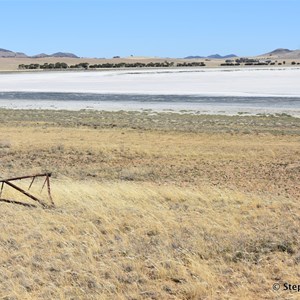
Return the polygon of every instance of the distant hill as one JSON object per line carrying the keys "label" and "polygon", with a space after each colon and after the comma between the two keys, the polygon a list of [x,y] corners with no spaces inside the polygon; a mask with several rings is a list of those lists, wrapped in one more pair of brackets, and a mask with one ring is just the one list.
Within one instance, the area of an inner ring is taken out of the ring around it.
{"label": "distant hill", "polygon": [[56,53],[55,53],[49,56],[54,57],[64,57],[75,58],[79,58],[79,57],[72,53],[58,52]]}
{"label": "distant hill", "polygon": [[5,58],[14,58],[12,57],[19,58],[36,58],[53,57],[64,58],[62,57],[75,58],[79,58],[79,57],[72,53],[59,52],[48,55],[48,54],[43,53],[31,56],[26,55],[25,53],[19,52],[13,52],[13,51],[1,48],[0,49],[0,57]]}
{"label": "distant hill", "polygon": [[277,49],[276,49],[269,53],[270,54],[280,55],[289,53],[293,52],[293,51],[289,49],[279,48]]}
{"label": "distant hill", "polygon": [[14,52],[6,49],[0,48],[0,57],[21,57],[19,58],[29,57],[25,54],[20,52]]}
{"label": "distant hill", "polygon": [[260,56],[278,56],[285,55],[285,54],[293,52],[293,51],[289,49],[279,48],[277,49],[276,49],[270,52],[266,53]]}
{"label": "distant hill", "polygon": [[299,59],[300,57],[300,50],[292,50],[283,48],[279,48],[269,52],[258,56],[263,57],[269,57],[285,59]]}
{"label": "distant hill", "polygon": [[72,53],[56,52],[58,53],[50,54],[50,55],[43,53],[32,56],[30,57],[34,58],[38,58],[53,57],[57,57],[61,58],[65,57],[72,58],[79,58],[79,57]]}
{"label": "distant hill", "polygon": [[203,56],[188,56],[183,59],[195,59],[206,58]]}
{"label": "distant hill", "polygon": [[39,54],[36,55],[30,57],[34,58],[38,58],[51,57],[47,54],[43,53]]}
{"label": "distant hill", "polygon": [[216,59],[220,59],[233,58],[238,56],[234,54],[230,54],[228,55],[222,56],[218,54],[213,54],[215,55],[210,55],[206,57],[204,56],[188,56],[183,59],[196,59],[205,58]]}

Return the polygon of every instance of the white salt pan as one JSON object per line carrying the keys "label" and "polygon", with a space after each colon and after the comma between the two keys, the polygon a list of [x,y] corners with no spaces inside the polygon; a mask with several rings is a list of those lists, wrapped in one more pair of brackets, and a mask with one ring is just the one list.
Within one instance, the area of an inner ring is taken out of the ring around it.
{"label": "white salt pan", "polygon": [[142,70],[123,70],[75,72],[48,72],[26,73],[0,74],[0,92],[16,91],[23,92],[54,92],[120,94],[141,94],[184,95],[223,96],[265,96],[300,97],[300,69],[296,68],[284,68],[280,69],[236,69],[232,70],[218,69]]}

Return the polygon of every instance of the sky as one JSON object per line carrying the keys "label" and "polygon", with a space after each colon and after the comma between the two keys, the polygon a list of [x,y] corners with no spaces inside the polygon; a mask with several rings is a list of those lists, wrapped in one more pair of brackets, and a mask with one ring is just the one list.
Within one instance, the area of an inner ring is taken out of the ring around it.
{"label": "sky", "polygon": [[0,48],[23,52],[29,55],[33,55],[38,53],[71,52],[81,57],[88,57],[137,56],[182,57],[192,55],[201,55],[205,56],[218,53],[222,55],[234,53],[240,56],[248,56],[262,54],[278,48],[300,49],[299,31],[300,27],[300,0],[159,0],[24,0],[0,0],[0,24],[1,28],[0,43]]}

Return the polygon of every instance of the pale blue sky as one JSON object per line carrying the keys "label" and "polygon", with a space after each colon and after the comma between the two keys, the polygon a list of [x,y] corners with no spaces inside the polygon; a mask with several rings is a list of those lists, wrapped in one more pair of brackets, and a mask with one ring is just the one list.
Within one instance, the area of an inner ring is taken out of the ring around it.
{"label": "pale blue sky", "polygon": [[256,55],[281,47],[293,49],[300,49],[299,31],[300,27],[300,1],[296,0],[164,0],[109,0],[0,0],[0,22],[1,28],[0,47],[15,51],[22,51],[30,55],[37,54],[42,52],[51,53],[59,51],[71,52],[84,57],[111,57],[116,55],[125,56],[133,55],[143,56],[184,57],[190,55],[228,54],[233,53],[240,55]]}

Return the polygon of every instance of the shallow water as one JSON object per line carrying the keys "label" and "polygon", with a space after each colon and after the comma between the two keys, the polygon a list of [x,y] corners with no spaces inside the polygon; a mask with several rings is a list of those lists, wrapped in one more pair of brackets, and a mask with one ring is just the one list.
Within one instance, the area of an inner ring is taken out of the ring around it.
{"label": "shallow water", "polygon": [[245,114],[267,114],[284,113],[300,117],[300,97],[216,97],[212,97],[188,95],[148,95],[126,94],[102,94],[80,93],[63,93],[19,92],[2,92],[0,95],[0,107],[12,109],[43,109],[66,110],[76,110],[87,109],[111,111],[125,110],[132,111],[152,110],[157,112],[166,111],[201,114],[224,114],[228,115]]}

